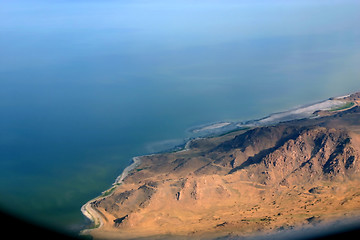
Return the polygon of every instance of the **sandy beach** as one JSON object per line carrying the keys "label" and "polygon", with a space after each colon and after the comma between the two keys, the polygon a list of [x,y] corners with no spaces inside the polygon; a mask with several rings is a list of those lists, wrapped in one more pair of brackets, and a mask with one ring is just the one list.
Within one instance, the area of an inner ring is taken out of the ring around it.
{"label": "sandy beach", "polygon": [[343,106],[348,102],[344,98],[351,95],[348,95],[341,97],[322,101],[311,104],[298,107],[285,111],[281,112],[277,112],[260,119],[252,120],[248,121],[244,123],[238,123],[237,125],[238,127],[245,126],[259,126],[275,124],[280,122],[293,120],[298,119],[316,117],[315,112],[320,111],[327,111]]}
{"label": "sandy beach", "polygon": [[199,127],[191,131],[194,133],[201,133],[210,134],[231,131],[243,127],[247,127],[268,125],[275,124],[280,122],[293,120],[298,119],[316,117],[315,112],[320,111],[327,111],[338,108],[346,104],[348,101],[344,100],[352,94],[348,94],[343,96],[331,98],[323,101],[317,102],[307,105],[296,107],[286,111],[278,112],[273,113],[265,117],[259,119],[255,119],[243,122],[221,122],[215,123],[208,125]]}

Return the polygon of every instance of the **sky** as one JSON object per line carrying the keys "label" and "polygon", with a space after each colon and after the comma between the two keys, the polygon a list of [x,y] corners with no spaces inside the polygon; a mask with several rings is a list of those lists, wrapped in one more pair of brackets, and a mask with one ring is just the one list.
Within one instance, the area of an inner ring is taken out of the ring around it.
{"label": "sky", "polygon": [[[339,32],[339,38],[341,32],[353,29],[360,20],[357,10],[358,4],[355,0],[350,4],[342,5],[334,10],[332,6],[340,1],[324,1],[266,1],[262,0],[252,1],[207,1],[204,7],[204,1],[131,1],[35,1],[16,1],[1,1],[0,14],[0,46],[3,51],[0,60],[0,70],[8,70],[21,67],[56,63],[60,61],[68,61],[69,57],[74,58],[90,57],[92,55],[117,53],[120,49],[123,54],[138,54],[140,50],[149,52],[153,49],[158,50],[172,50],[187,49],[191,47],[222,44],[242,40],[253,40],[265,38],[288,36],[317,35]],[[66,52],[72,51],[70,57]]]}

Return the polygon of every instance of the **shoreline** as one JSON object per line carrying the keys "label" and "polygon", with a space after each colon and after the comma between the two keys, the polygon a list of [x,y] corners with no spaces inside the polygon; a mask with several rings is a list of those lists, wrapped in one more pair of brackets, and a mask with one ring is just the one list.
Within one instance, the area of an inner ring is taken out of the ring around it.
{"label": "shoreline", "polygon": [[[133,157],[132,160],[133,162],[123,170],[123,172],[117,177],[115,181],[112,185],[117,185],[121,184],[123,180],[127,177],[130,171],[134,169],[141,164],[141,157],[144,157],[142,156],[135,156],[137,157]],[[149,155],[145,155],[143,156],[147,156]]]}
{"label": "shoreline", "polygon": [[[148,155],[144,155],[133,157],[132,159],[132,163],[124,169],[122,173],[117,177],[111,187],[102,192],[102,194],[90,200],[82,206],[80,210],[85,217],[91,221],[94,226],[81,230],[79,234],[82,235],[88,235],[90,231],[100,228],[104,224],[101,216],[95,209],[91,207],[91,203],[96,200],[110,196],[117,186],[121,185],[123,181],[128,175],[130,171],[131,171],[141,164],[141,158],[147,156],[152,156],[157,154],[146,154]],[[191,139],[186,142],[186,143],[183,148],[184,149],[178,150],[179,152],[186,151],[190,150],[190,146],[191,142],[196,139]],[[105,192],[109,192],[111,193],[105,196],[104,197]],[[200,138],[195,138],[198,139]]]}
{"label": "shoreline", "polygon": [[[182,149],[178,150],[180,152],[190,150],[190,145],[192,141],[199,139],[210,137],[216,133],[217,135],[221,135],[235,131],[240,130],[245,127],[259,127],[279,123],[285,121],[290,121],[303,118],[309,118],[314,117],[315,112],[320,110],[323,111],[328,111],[335,106],[340,106],[347,102],[352,102],[355,104],[349,108],[334,111],[338,112],[351,109],[359,104],[353,101],[347,101],[344,99],[358,92],[354,92],[344,96],[331,98],[311,104],[305,105],[281,112],[274,113],[262,118],[241,122],[223,122],[225,121],[210,124],[199,129],[205,129],[205,136],[197,137],[187,141]],[[130,171],[131,171],[141,164],[141,157],[156,155],[157,153],[153,154],[150,154],[138,156],[132,158],[132,163],[124,169],[122,173],[117,177],[112,185],[112,187],[102,192],[102,194],[90,200],[81,207],[82,214],[92,222],[96,226],[84,229],[80,231],[80,235],[86,235],[92,230],[100,228],[104,224],[101,216],[95,209],[90,206],[92,202],[100,198],[105,198],[111,195],[117,186],[121,185],[123,181],[128,175]],[[296,112],[310,108],[312,112],[308,116],[294,117],[293,112]],[[334,103],[324,108],[317,108],[314,106],[322,106],[322,103],[330,102]],[[278,115],[282,115],[281,117],[275,118],[275,121],[264,121]],[[221,126],[219,127],[211,128],[211,126]],[[215,132],[211,132],[211,130],[216,130]],[[108,193],[107,196],[103,194]]]}
{"label": "shoreline", "polygon": [[[90,200],[81,207],[81,211],[84,216],[91,221],[94,226],[89,228],[86,228],[80,231],[79,235],[87,235],[91,231],[94,229],[100,228],[104,224],[101,216],[95,209],[91,207],[91,203],[96,200],[110,196],[112,192],[118,185],[122,184],[123,180],[127,177],[130,171],[134,169],[141,164],[141,157],[145,156],[149,156],[148,155],[144,155],[142,156],[137,156],[132,158],[132,163],[124,169],[122,173],[117,177],[115,181],[112,185],[112,187],[102,192],[102,194]],[[109,192],[111,193],[105,196],[103,195]]]}
{"label": "shoreline", "polygon": [[[255,127],[271,125],[283,122],[305,118],[317,117],[315,113],[318,111],[328,111],[334,108],[339,107],[349,102],[345,99],[349,97],[353,94],[357,93],[358,91],[345,95],[336,97],[331,97],[325,100],[318,101],[308,104],[302,105],[282,111],[272,113],[260,118],[253,119],[242,121],[224,121],[214,122],[196,127],[191,128],[189,131],[193,133],[201,134],[202,137],[206,137],[213,134],[223,134],[227,132],[239,130],[244,127]],[[344,109],[347,110],[348,108]]]}
{"label": "shoreline", "polygon": [[194,133],[196,133],[208,131],[220,129],[225,127],[233,123],[229,122],[214,122],[216,123],[208,124],[203,126],[197,127],[194,128],[196,129],[190,130]]}

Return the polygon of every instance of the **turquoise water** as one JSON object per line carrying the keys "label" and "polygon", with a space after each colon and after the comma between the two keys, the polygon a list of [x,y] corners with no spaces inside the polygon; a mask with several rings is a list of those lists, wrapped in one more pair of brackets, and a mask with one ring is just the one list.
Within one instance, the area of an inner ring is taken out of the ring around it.
{"label": "turquoise water", "polygon": [[279,1],[204,1],[113,1],[109,0],[75,1],[60,0],[56,1],[0,1],[0,208],[36,222],[67,231],[78,231],[85,222],[79,207],[109,187],[134,156],[160,151],[180,143],[193,135],[187,130],[200,125],[221,121],[242,121],[262,117],[271,113],[360,90],[360,28],[360,3],[356,1]]}

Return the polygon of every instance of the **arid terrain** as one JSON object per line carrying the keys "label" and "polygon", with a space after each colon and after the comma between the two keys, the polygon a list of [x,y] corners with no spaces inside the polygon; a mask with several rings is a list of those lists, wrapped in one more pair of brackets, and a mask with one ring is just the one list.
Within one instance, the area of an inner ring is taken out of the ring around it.
{"label": "arid terrain", "polygon": [[194,140],[188,144],[190,150],[141,157],[141,164],[131,171],[122,184],[113,189],[110,194],[91,201],[89,205],[100,219],[102,224],[88,232],[96,239],[106,239],[165,238],[171,236],[176,239],[188,238],[205,239],[223,236],[247,236],[259,233],[279,231],[300,226],[306,227],[315,223],[359,216],[360,211],[360,119],[359,94],[353,94],[345,99],[353,103],[349,109],[340,109],[323,113],[318,118],[297,120],[281,123],[274,126],[265,126],[236,131],[217,137]]}

